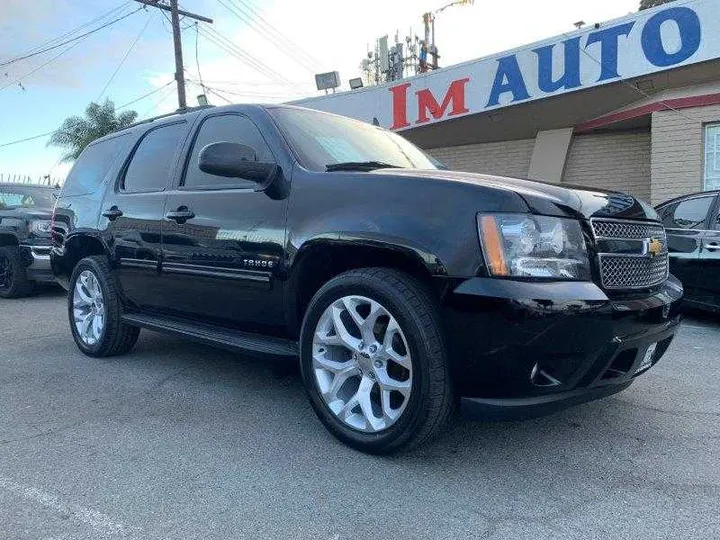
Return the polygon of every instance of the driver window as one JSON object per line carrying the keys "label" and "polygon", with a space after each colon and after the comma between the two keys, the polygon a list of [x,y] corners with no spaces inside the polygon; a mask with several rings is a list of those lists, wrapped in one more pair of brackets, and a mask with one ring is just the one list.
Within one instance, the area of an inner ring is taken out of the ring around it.
{"label": "driver window", "polygon": [[230,178],[220,177],[202,172],[199,168],[199,154],[204,147],[210,144],[218,142],[228,142],[244,144],[253,148],[256,152],[258,161],[274,163],[275,159],[256,125],[246,116],[235,114],[212,116],[206,119],[200,127],[196,137],[188,164],[183,185],[189,189],[234,189],[255,187],[254,182]]}
{"label": "driver window", "polygon": [[714,201],[714,195],[694,198],[677,203],[672,212],[663,215],[663,221],[666,228],[675,229],[704,229],[708,214]]}

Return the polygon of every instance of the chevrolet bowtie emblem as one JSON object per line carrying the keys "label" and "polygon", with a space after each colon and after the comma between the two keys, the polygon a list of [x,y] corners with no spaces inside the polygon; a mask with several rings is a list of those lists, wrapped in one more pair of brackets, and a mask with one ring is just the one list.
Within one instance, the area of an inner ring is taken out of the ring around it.
{"label": "chevrolet bowtie emblem", "polygon": [[651,238],[648,242],[647,246],[647,250],[649,254],[653,257],[655,257],[661,254],[663,250],[663,243],[656,238]]}

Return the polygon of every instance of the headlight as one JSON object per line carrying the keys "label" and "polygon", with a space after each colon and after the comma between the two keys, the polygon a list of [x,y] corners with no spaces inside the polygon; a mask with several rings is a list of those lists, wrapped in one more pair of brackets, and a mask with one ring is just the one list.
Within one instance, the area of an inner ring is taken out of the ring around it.
{"label": "headlight", "polygon": [[572,280],[590,280],[589,261],[585,241],[580,224],[577,220],[539,216],[528,214],[479,214],[478,219],[479,231],[487,266],[491,275],[498,277],[521,277]]}
{"label": "headlight", "polygon": [[29,228],[32,233],[40,235],[47,235],[51,234],[52,221],[47,220],[36,220],[30,222]]}

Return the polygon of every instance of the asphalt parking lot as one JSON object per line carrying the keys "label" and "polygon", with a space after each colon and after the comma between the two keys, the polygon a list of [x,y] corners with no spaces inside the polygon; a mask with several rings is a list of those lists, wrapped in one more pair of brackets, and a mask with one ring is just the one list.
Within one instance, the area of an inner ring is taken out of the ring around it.
{"label": "asphalt parking lot", "polygon": [[455,420],[442,439],[412,453],[385,459],[358,454],[333,439],[315,418],[306,400],[297,373],[266,363],[145,331],[132,354],[113,360],[91,360],[78,352],[69,334],[63,292],[50,291],[30,299],[0,302],[0,538],[9,540],[282,538],[330,540],[352,539],[573,538],[719,538],[720,529],[720,318],[690,317],[663,362],[622,394],[542,419],[522,423],[488,424]]}

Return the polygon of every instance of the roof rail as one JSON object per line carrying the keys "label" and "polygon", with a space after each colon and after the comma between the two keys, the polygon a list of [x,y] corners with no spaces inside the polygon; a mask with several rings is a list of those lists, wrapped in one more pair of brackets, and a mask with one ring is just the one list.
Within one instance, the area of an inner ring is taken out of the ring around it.
{"label": "roof rail", "polygon": [[128,126],[124,129],[128,129],[140,125],[153,122],[154,121],[168,117],[185,114],[214,107],[213,105],[203,105],[201,106],[179,108],[173,112],[167,113],[139,121]]}

